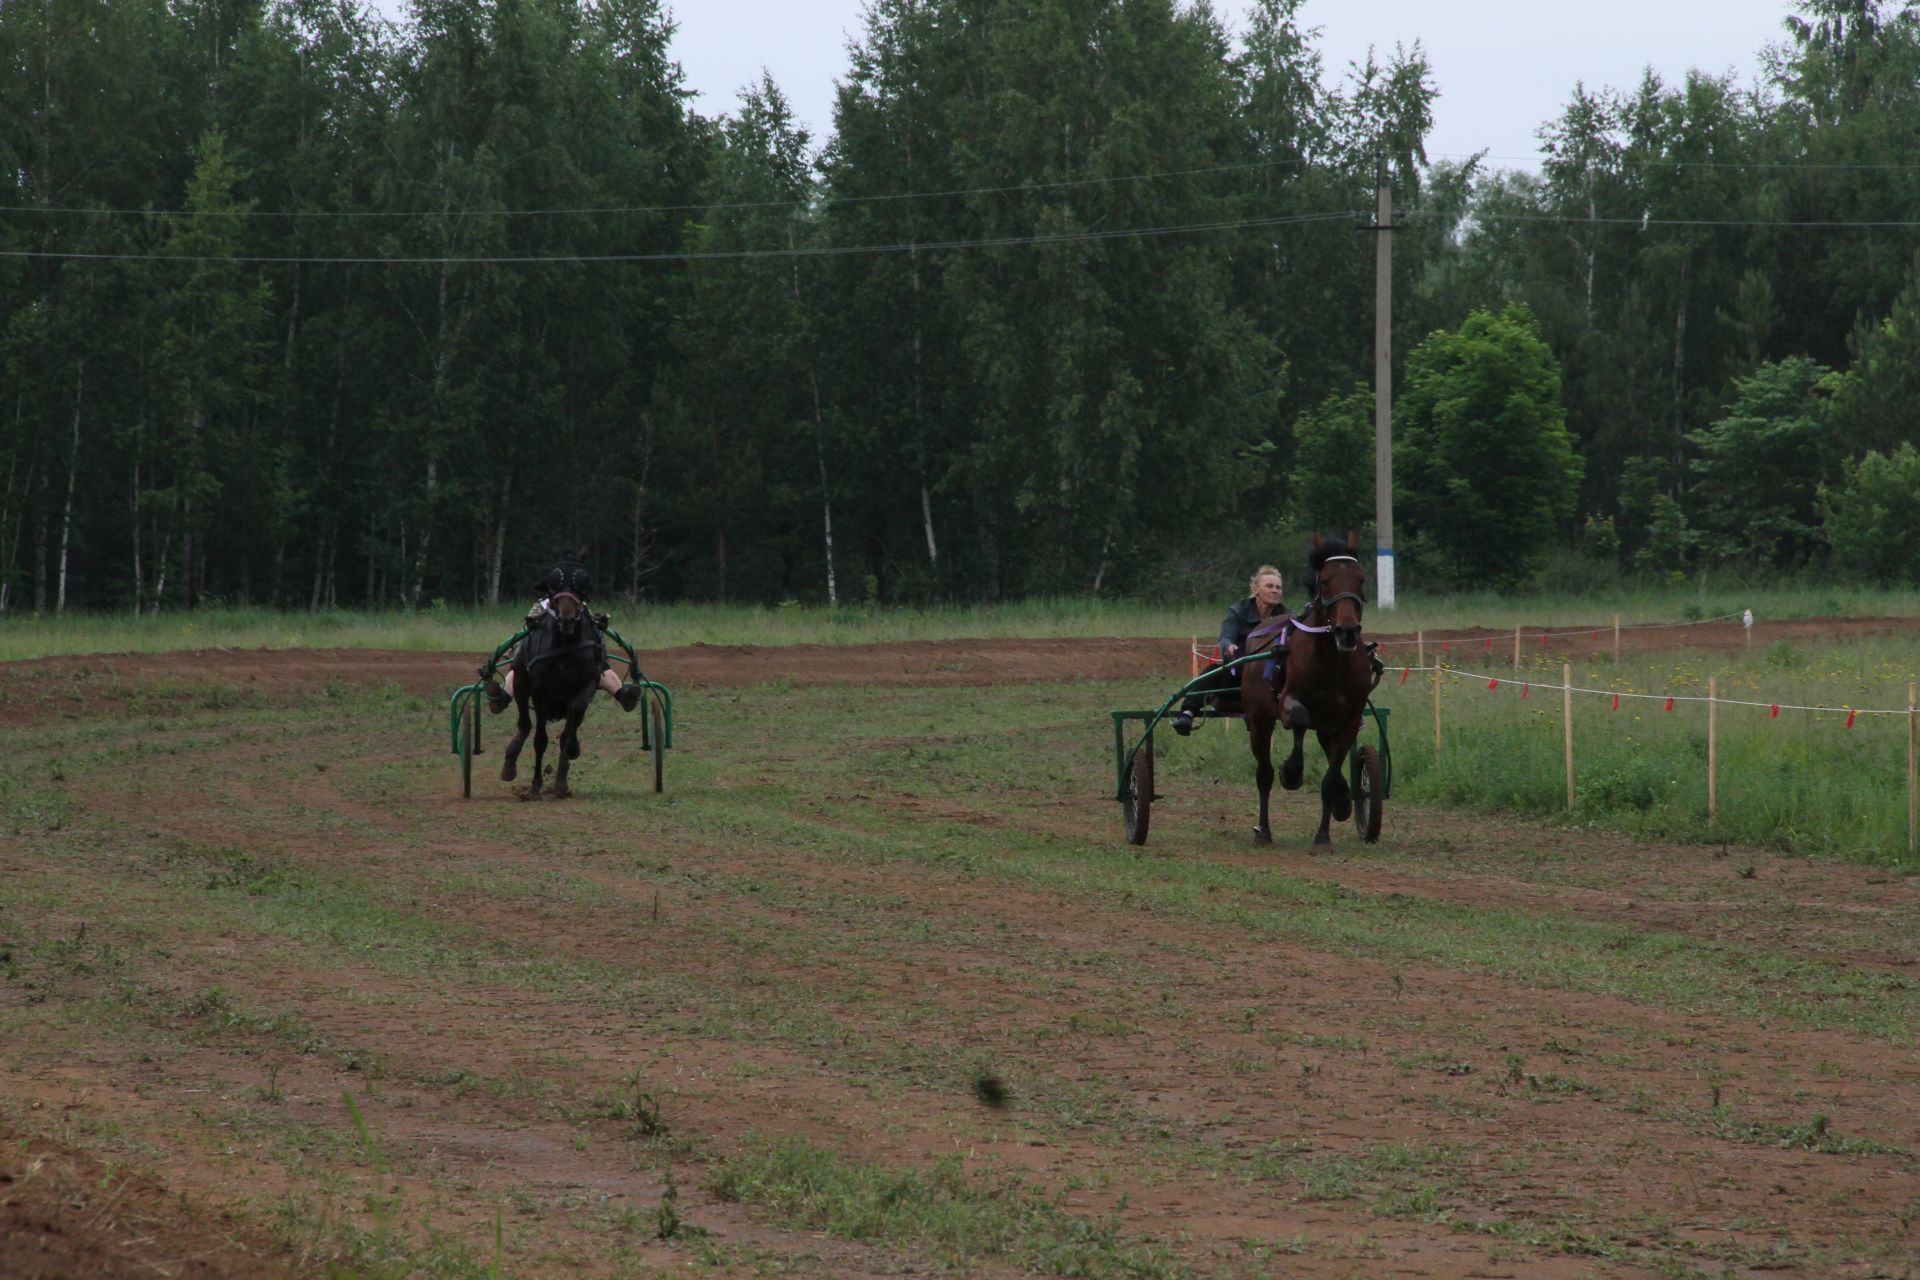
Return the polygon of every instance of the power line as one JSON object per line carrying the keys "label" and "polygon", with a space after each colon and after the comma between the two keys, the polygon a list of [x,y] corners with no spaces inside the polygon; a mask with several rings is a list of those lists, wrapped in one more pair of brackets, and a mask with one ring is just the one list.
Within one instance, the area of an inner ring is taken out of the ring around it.
{"label": "power line", "polygon": [[[1612,162],[1623,168],[1640,169],[1652,168],[1754,170],[1799,172],[1854,171],[1920,171],[1920,163],[1832,163],[1797,161],[1702,161],[1659,158],[1637,159],[1615,156]],[[1546,164],[1555,158],[1544,153],[1528,156],[1499,156],[1482,153],[1432,153],[1432,159],[1468,160],[1478,159]]]}
{"label": "power line", "polygon": [[[692,212],[804,207],[814,200],[812,192],[797,199],[673,205],[594,206],[540,209],[363,210],[132,210],[62,206],[0,205],[0,214],[42,214],[192,218],[212,217],[301,219],[310,218],[373,219],[450,217],[455,218],[611,215]],[[819,204],[825,206],[1001,194],[1017,194],[1264,169],[1305,167],[1309,161],[1297,159],[1263,161],[1158,172],[919,192],[898,192],[859,196],[819,196]]]}
{"label": "power line", "polygon": [[1466,209],[1456,212],[1429,210],[1406,210],[1405,216],[1431,218],[1456,217],[1463,221],[1484,222],[1498,221],[1572,225],[1652,227],[1720,227],[1810,229],[1920,229],[1920,220],[1812,220],[1659,218],[1646,216],[1588,217],[1551,214],[1529,214],[1484,212]]}
{"label": "power line", "polygon": [[[730,250],[608,254],[339,256],[234,254],[222,255],[46,250],[0,250],[0,258],[102,261],[189,262],[273,265],[575,265],[665,262],[734,261],[1020,247],[1267,228],[1364,219],[1356,211],[1342,210],[1290,215],[1038,235],[897,242],[866,245],[829,245]],[[1403,218],[1457,218],[1463,221],[1506,222],[1615,227],[1722,227],[1800,229],[1920,229],[1920,220],[1848,221],[1804,221],[1749,219],[1685,219],[1638,217],[1585,217],[1413,209],[1400,211]]]}
{"label": "power line", "polygon": [[686,251],[634,254],[362,257],[358,256],[222,255],[26,250],[0,250],[0,258],[301,265],[565,265],[779,259],[986,248],[1023,247],[1129,238],[1162,236],[1352,220],[1353,213],[1340,211],[1274,217],[1025,236],[880,244],[695,252]]}
{"label": "power line", "polygon": [[[851,197],[810,192],[795,199],[681,204],[561,207],[535,209],[473,208],[434,210],[251,210],[121,209],[78,206],[0,205],[0,215],[110,216],[115,217],[279,219],[343,219],[515,218],[716,212],[776,208],[801,208],[817,201],[820,207],[1042,192],[1259,170],[1306,168],[1312,162],[1296,158],[1143,173],[914,192],[891,192]],[[1833,171],[1920,171],[1920,163],[1830,164],[1795,162],[1742,162],[1620,159],[1617,163],[1626,168],[1714,169],[1822,172]],[[1547,157],[1494,156],[1483,153],[1434,153],[1434,159],[1480,159],[1546,163]]]}

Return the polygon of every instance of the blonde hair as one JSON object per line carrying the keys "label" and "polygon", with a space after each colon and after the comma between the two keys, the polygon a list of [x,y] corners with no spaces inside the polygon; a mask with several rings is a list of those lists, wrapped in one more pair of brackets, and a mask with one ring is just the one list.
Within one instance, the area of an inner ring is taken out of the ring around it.
{"label": "blonde hair", "polygon": [[1249,596],[1257,594],[1260,579],[1270,574],[1281,580],[1284,587],[1284,579],[1277,568],[1269,564],[1264,564],[1255,571],[1249,583]]}

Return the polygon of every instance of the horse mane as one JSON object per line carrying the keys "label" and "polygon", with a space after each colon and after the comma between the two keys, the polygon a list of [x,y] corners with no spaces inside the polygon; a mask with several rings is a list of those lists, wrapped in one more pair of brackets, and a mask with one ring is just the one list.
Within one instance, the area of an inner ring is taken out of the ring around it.
{"label": "horse mane", "polygon": [[1310,598],[1317,597],[1320,589],[1320,571],[1328,560],[1340,556],[1353,556],[1357,554],[1339,537],[1331,537],[1320,541],[1309,548],[1304,582]]}
{"label": "horse mane", "polygon": [[1354,556],[1354,551],[1340,538],[1327,538],[1309,550],[1307,564],[1309,573],[1316,575],[1328,560],[1337,556]]}

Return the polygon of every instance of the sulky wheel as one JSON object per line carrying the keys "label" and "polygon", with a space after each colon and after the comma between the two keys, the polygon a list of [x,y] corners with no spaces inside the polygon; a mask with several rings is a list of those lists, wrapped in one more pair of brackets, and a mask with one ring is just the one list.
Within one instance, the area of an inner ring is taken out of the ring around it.
{"label": "sulky wheel", "polygon": [[462,791],[463,798],[470,798],[471,794],[473,756],[477,748],[479,728],[478,707],[479,699],[477,695],[467,697],[461,712],[460,760]]}
{"label": "sulky wheel", "polygon": [[651,735],[651,750],[653,770],[653,788],[656,793],[662,792],[664,788],[665,723],[660,696],[656,694],[650,699]]}
{"label": "sulky wheel", "polygon": [[1383,778],[1379,752],[1373,746],[1361,746],[1355,751],[1352,766],[1353,821],[1361,838],[1366,843],[1377,842],[1382,824]]}
{"label": "sulky wheel", "polygon": [[1123,818],[1125,835],[1128,842],[1135,845],[1145,845],[1148,835],[1152,802],[1154,798],[1154,772],[1152,739],[1149,735],[1139,746],[1127,773],[1123,796]]}

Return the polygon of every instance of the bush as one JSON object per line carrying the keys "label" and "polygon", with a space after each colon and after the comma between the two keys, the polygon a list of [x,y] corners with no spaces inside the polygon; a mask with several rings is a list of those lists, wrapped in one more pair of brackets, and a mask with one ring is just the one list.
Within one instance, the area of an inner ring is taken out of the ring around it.
{"label": "bush", "polygon": [[1920,451],[1906,441],[1889,455],[1872,452],[1843,466],[1841,481],[1835,486],[1820,486],[1818,503],[1835,564],[1851,575],[1885,584],[1920,581]]}

